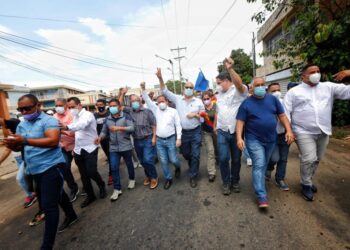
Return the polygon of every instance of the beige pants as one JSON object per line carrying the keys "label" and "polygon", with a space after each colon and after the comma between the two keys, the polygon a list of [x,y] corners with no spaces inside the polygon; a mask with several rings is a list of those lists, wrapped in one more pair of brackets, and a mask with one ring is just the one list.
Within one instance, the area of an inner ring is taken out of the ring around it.
{"label": "beige pants", "polygon": [[203,132],[203,137],[204,143],[206,147],[207,151],[207,166],[208,174],[210,175],[214,175],[216,174],[215,161],[215,156],[214,143],[213,136],[211,133]]}

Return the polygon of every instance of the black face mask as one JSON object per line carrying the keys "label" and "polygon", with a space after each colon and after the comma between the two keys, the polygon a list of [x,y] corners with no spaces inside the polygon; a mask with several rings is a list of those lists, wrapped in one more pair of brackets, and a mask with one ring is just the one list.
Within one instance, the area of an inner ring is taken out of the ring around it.
{"label": "black face mask", "polygon": [[98,111],[101,113],[105,111],[105,107],[98,107]]}

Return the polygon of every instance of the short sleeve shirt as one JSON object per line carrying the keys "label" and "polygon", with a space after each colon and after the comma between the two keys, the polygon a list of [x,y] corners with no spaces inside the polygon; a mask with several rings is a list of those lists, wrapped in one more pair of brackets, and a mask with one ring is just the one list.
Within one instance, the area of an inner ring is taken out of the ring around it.
{"label": "short sleeve shirt", "polygon": [[260,99],[252,96],[248,98],[243,102],[239,108],[236,119],[240,120],[245,122],[245,136],[246,140],[257,140],[263,142],[275,142],[277,137],[276,129],[278,118],[277,116],[284,113],[284,109],[282,105],[278,99],[274,96],[270,94],[266,94],[264,98]]}

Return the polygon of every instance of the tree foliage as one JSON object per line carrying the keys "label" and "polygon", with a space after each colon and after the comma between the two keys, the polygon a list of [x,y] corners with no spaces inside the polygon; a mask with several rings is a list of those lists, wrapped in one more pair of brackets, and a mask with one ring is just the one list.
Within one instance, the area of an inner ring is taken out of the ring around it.
{"label": "tree foliage", "polygon": [[181,83],[183,88],[184,87],[184,83],[179,81],[180,80],[175,80],[175,85],[176,93],[174,90],[174,81],[172,80],[168,80],[166,83],[167,88],[172,92],[179,94],[181,94]]}
{"label": "tree foliage", "polygon": [[[276,11],[286,11],[292,8],[295,14],[283,21],[282,30],[282,39],[280,39],[276,50],[263,52],[263,56],[272,56],[274,60],[273,63],[276,69],[291,67],[294,77],[292,80],[297,80],[299,69],[304,65],[308,63],[313,63],[320,67],[322,75],[322,79],[332,81],[333,79],[332,75],[341,70],[350,69],[350,55],[349,51],[350,47],[350,1],[346,0],[329,0],[325,1],[303,0],[263,0],[264,10],[255,14],[252,19],[260,24],[264,22],[267,16],[268,12]],[[345,103],[337,102],[335,106],[336,115],[333,114],[335,125],[344,125],[349,116],[349,104]],[[246,0],[249,2],[256,2],[256,0]]]}
{"label": "tree foliage", "polygon": [[[243,49],[235,49],[237,50],[233,50],[232,49],[230,57],[235,61],[234,67],[235,71],[240,75],[244,83],[250,83],[252,79],[253,73],[253,62],[249,55],[244,52]],[[223,64],[218,66],[218,71],[220,72],[225,71]]]}

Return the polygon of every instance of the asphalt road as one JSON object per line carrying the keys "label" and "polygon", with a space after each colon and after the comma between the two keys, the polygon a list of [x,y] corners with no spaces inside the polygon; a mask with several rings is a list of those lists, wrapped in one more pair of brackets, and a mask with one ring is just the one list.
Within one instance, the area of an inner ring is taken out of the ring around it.
{"label": "asphalt road", "polygon": [[[276,187],[273,182],[267,184],[270,202],[270,207],[266,213],[258,210],[251,184],[251,169],[242,164],[241,178],[242,193],[223,196],[221,192],[221,181],[220,174],[214,183],[207,182],[205,149],[203,147],[200,170],[201,176],[198,187],[194,189],[190,188],[187,173],[187,165],[183,162],[181,180],[175,180],[173,186],[168,190],[163,189],[163,176],[159,165],[158,168],[161,184],[156,190],[151,190],[143,186],[143,169],[137,168],[136,173],[137,186],[133,191],[126,190],[127,182],[126,168],[122,166],[123,195],[115,202],[110,202],[109,197],[103,200],[98,200],[86,208],[80,210],[81,196],[74,204],[80,220],[56,238],[56,249],[350,249],[350,143],[332,140],[328,148],[325,159],[321,164],[315,181],[319,188],[314,202],[306,202],[300,195],[298,153],[294,144],[292,148],[287,171],[287,181],[291,188],[290,192],[283,192]],[[39,249],[44,224],[31,228],[28,223],[37,211],[37,204],[27,209],[22,209],[23,194],[15,182],[15,177],[0,181],[0,249]],[[105,180],[108,174],[104,155],[101,150],[99,168]],[[108,187],[109,196],[112,191],[112,187]],[[75,176],[79,176],[75,168]]]}

